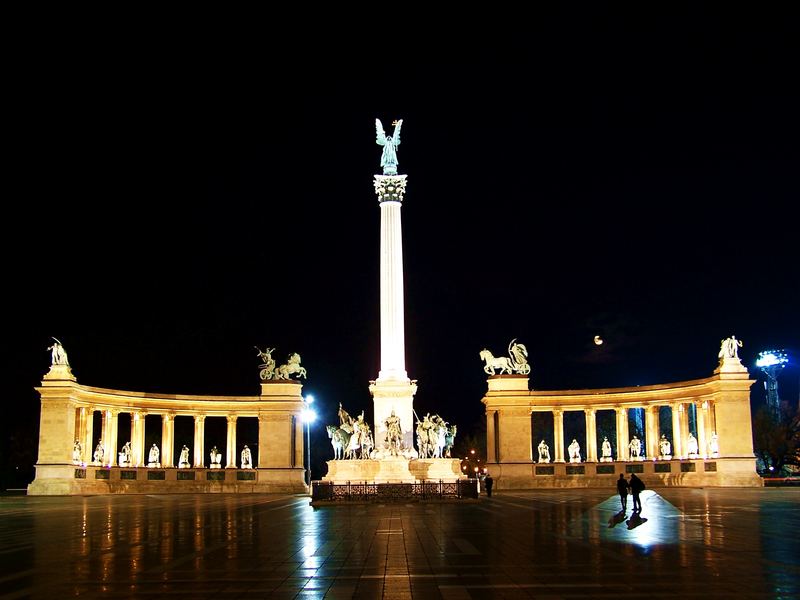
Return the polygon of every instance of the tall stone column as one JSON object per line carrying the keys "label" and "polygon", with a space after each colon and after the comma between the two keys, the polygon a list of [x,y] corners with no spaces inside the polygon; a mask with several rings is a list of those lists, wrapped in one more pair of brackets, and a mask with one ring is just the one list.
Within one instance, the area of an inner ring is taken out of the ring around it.
{"label": "tall stone column", "polygon": [[109,451],[106,456],[106,464],[109,466],[114,466],[118,464],[117,458],[118,438],[118,420],[119,410],[109,410],[107,418],[108,430],[108,445]]}
{"label": "tall stone column", "polygon": [[708,455],[708,451],[706,431],[706,420],[705,416],[706,409],[703,407],[708,405],[703,401],[695,403],[697,432],[698,434],[698,451],[700,458],[706,458]]}
{"label": "tall stone column", "polygon": [[135,466],[142,466],[146,464],[144,447],[145,429],[145,414],[141,411],[133,411],[131,415],[132,423],[132,437],[131,441],[132,457],[132,464]]}
{"label": "tall stone column", "polygon": [[487,433],[487,463],[496,463],[498,459],[496,451],[496,445],[495,416],[498,411],[487,411],[486,413]]}
{"label": "tall stone column", "polygon": [[93,407],[90,406],[85,409],[87,414],[86,425],[84,430],[83,445],[83,461],[87,464],[92,463],[94,450],[93,443],[93,429],[94,411]]}
{"label": "tall stone column", "polygon": [[688,435],[690,431],[689,426],[689,415],[690,405],[683,403],[680,407],[679,413],[680,427],[682,443],[682,457],[687,458],[688,456]]}
{"label": "tall stone column", "polygon": [[650,459],[657,457],[658,453],[658,442],[659,438],[658,427],[658,413],[659,407],[655,406],[645,406],[646,457]]}
{"label": "tall stone column", "polygon": [[409,380],[405,367],[404,328],[404,300],[401,207],[406,185],[406,175],[375,175],[374,185],[379,201],[381,214],[380,235],[380,304],[381,326],[381,366],[378,377],[369,387],[374,400],[374,416],[375,442],[378,449],[383,448],[386,435],[385,421],[393,412],[399,417],[403,435],[403,446],[412,450],[415,426],[413,411],[413,398],[417,389],[416,382]]}
{"label": "tall stone column", "polygon": [[193,463],[194,467],[199,468],[204,467],[204,427],[205,415],[195,415],[194,420],[194,459]]}
{"label": "tall stone column", "polygon": [[596,409],[587,408],[583,410],[585,411],[586,434],[587,462],[598,462],[597,449],[596,416]]}
{"label": "tall stone column", "polygon": [[554,462],[565,462],[564,457],[564,441],[563,418],[563,410],[559,409],[553,409],[554,431]]}
{"label": "tall stone column", "polygon": [[627,409],[623,408],[615,408],[616,413],[617,429],[616,433],[617,441],[617,461],[627,461],[629,457],[628,420]]}
{"label": "tall stone column", "polygon": [[672,427],[673,431],[672,452],[673,457],[678,458],[683,458],[683,435],[681,429],[681,420],[680,416],[682,411],[682,405],[677,402],[671,405],[672,413]]}
{"label": "tall stone column", "polygon": [[266,414],[258,414],[258,454],[256,464],[257,468],[266,468],[269,466],[267,462],[267,449],[269,442],[268,419]]}
{"label": "tall stone column", "polygon": [[174,414],[166,413],[162,415],[161,459],[162,468],[172,468],[174,464]]}
{"label": "tall stone column", "polygon": [[228,415],[227,418],[226,454],[226,468],[236,468],[236,429],[237,415]]}

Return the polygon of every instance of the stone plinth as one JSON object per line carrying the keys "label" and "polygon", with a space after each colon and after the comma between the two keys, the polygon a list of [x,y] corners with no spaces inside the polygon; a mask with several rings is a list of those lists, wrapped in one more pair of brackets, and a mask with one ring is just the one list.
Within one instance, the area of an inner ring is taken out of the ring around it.
{"label": "stone plinth", "polygon": [[415,426],[413,410],[413,398],[417,390],[417,384],[410,380],[385,380],[379,379],[368,386],[374,401],[374,413],[375,443],[380,446],[386,438],[386,428],[384,423],[393,411],[399,417],[403,434],[403,447],[412,449],[414,442],[413,438]]}
{"label": "stone plinth", "polygon": [[513,374],[511,375],[496,375],[488,377],[487,381],[489,393],[496,392],[529,392],[529,375],[519,375]]}
{"label": "stone plinth", "polygon": [[334,460],[328,461],[328,472],[322,481],[331,481],[335,483],[360,482],[381,483],[410,483],[427,480],[441,481],[452,481],[465,478],[460,469],[460,459],[420,459],[410,460],[400,457],[377,460]]}

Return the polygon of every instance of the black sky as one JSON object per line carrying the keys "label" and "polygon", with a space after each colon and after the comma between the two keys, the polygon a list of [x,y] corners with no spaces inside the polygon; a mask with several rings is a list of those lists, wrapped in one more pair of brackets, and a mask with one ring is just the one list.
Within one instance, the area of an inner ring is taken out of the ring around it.
{"label": "black sky", "polygon": [[[6,268],[7,327],[3,352],[7,405],[19,420],[2,424],[12,457],[35,436],[39,402],[33,388],[47,369],[49,336],[61,338],[80,384],[166,393],[257,394],[257,345],[275,347],[278,360],[299,351],[310,375],[304,389],[315,394],[329,423],[340,400],[352,413],[372,406],[367,386],[379,369],[378,263],[379,213],[371,182],[380,165],[373,120],[405,119],[398,161],[410,180],[403,212],[408,373],[419,381],[416,412],[438,412],[467,431],[480,419],[485,380],[478,354],[483,347],[502,354],[513,337],[530,350],[533,388],[550,389],[643,385],[710,376],[721,339],[735,333],[749,368],[759,349],[781,346],[800,357],[797,201],[798,163],[797,22],[784,14],[618,14],[593,8],[567,15],[544,13],[497,44],[475,31],[442,39],[405,39],[383,55],[372,45],[260,43],[228,47],[201,36],[181,44],[173,35],[80,37],[60,45],[51,40],[15,72],[3,244]],[[796,403],[799,369],[790,366],[780,383]],[[590,342],[597,333],[607,340],[600,348]]]}

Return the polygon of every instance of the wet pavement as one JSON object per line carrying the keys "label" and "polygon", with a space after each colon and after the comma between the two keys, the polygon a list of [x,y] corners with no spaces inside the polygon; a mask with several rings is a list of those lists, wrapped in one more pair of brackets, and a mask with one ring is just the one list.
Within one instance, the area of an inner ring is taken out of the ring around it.
{"label": "wet pavement", "polygon": [[55,600],[73,596],[95,598],[463,598],[800,598],[800,489],[679,489],[645,490],[641,518],[617,514],[620,499],[606,490],[549,490],[506,492],[472,502],[404,505],[363,505],[311,508],[307,496],[211,495],[64,497],[0,497],[0,598],[43,598]]}

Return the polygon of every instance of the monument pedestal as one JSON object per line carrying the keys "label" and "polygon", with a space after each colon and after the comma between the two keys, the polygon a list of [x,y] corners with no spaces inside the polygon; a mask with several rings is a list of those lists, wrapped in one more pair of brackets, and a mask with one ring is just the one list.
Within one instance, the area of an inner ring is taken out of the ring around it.
{"label": "monument pedestal", "polygon": [[460,459],[421,459],[409,460],[402,457],[393,457],[380,460],[334,460],[328,461],[328,473],[322,480],[340,484],[351,482],[387,483],[413,483],[423,481],[445,481],[449,482],[466,478],[461,472]]}

